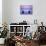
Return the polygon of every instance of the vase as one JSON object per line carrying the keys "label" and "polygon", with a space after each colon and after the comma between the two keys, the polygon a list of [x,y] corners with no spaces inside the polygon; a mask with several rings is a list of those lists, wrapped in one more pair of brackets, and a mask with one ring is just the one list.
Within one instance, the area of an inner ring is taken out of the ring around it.
{"label": "vase", "polygon": [[0,38],[0,44],[4,44],[5,38]]}

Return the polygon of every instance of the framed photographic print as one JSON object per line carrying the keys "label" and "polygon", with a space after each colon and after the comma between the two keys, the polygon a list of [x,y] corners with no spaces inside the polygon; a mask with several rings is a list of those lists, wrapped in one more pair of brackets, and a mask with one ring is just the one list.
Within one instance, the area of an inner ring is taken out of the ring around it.
{"label": "framed photographic print", "polygon": [[32,14],[33,9],[32,5],[21,5],[20,8],[20,14],[26,14],[27,15],[28,14]]}

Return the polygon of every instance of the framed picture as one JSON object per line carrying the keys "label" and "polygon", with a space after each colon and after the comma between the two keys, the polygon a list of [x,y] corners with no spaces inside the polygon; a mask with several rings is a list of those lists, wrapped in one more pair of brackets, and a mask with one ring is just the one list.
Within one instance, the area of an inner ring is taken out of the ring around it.
{"label": "framed picture", "polygon": [[24,14],[29,15],[27,14],[32,14],[33,10],[33,9],[32,5],[21,5],[20,8],[20,14]]}

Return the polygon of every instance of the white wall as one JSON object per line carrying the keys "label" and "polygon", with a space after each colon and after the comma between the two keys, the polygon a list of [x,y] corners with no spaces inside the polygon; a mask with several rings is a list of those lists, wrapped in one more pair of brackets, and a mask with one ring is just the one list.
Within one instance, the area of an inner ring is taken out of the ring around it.
{"label": "white wall", "polygon": [[7,12],[7,2],[6,1],[8,0],[2,0],[2,21],[3,23],[6,22],[8,23],[8,19],[6,18],[8,18],[7,15],[8,17]]}
{"label": "white wall", "polygon": [[[6,20],[7,23],[18,22],[16,23],[21,22],[24,20],[25,20],[30,24],[34,22],[34,19],[37,19],[39,25],[42,20],[46,26],[46,0],[5,0],[4,7],[5,5],[5,11],[4,9],[5,15],[4,13],[5,16],[3,20]],[[28,5],[28,4],[33,6],[33,14],[31,15],[27,15],[23,16],[25,15],[20,15],[20,5]]]}
{"label": "white wall", "polygon": [[2,0],[0,0],[0,27],[2,27]]}

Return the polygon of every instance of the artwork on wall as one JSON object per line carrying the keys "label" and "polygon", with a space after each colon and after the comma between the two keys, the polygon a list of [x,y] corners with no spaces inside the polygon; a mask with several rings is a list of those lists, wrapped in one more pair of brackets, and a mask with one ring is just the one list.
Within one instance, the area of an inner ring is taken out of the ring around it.
{"label": "artwork on wall", "polygon": [[20,14],[24,14],[29,15],[27,14],[32,14],[33,9],[32,5],[21,5],[20,8]]}

